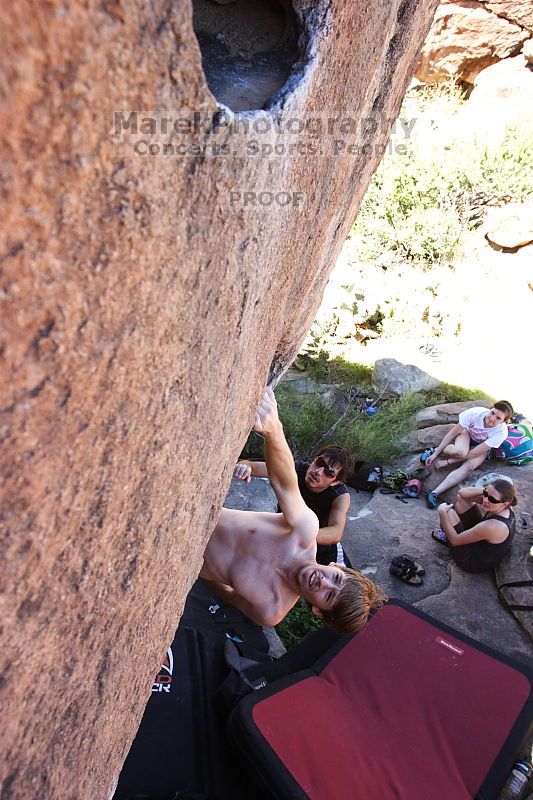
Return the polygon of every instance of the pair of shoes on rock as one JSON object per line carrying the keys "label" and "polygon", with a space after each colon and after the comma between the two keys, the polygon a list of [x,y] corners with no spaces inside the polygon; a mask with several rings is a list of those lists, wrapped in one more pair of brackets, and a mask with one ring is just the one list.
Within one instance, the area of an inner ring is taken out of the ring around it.
{"label": "pair of shoes on rock", "polygon": [[425,573],[425,569],[406,554],[402,554],[393,558],[391,562],[389,570],[392,575],[411,585],[418,586],[422,584],[422,577]]}
{"label": "pair of shoes on rock", "polygon": [[438,498],[436,493],[434,492],[428,492],[426,496],[426,505],[431,509],[436,509],[436,508],[438,504]]}
{"label": "pair of shoes on rock", "polygon": [[441,544],[448,547],[450,546],[446,536],[445,532],[440,529],[434,529],[431,533],[432,537]]}
{"label": "pair of shoes on rock", "polygon": [[435,448],[430,446],[431,447],[426,448],[420,457],[420,462],[425,465],[427,461],[435,451]]}

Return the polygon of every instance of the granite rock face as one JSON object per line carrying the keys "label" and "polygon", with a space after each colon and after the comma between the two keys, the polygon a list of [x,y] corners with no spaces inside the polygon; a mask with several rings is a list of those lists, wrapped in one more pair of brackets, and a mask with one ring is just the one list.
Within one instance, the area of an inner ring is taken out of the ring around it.
{"label": "granite rock face", "polygon": [[274,383],[293,358],[313,318],[330,271],[381,155],[435,9],[433,0],[400,0],[378,4],[294,1],[297,52],[290,37],[290,71],[281,89],[272,76],[272,59],[231,63],[253,86],[269,80],[275,95],[238,117],[218,105],[206,82],[216,57],[226,66],[230,51],[199,50],[190,2],[111,0],[67,3],[9,0],[0,7],[2,157],[0,311],[0,467],[2,474],[2,731],[2,800],[34,797],[70,800],[110,797],[156,673],[180,617],[185,595],[199,571],[203,551],[268,374]]}
{"label": "granite rock face", "polygon": [[[420,80],[429,83],[439,83],[451,78],[473,84],[476,77],[483,69],[505,58],[518,54],[526,40],[531,36],[531,32],[510,17],[496,13],[495,4],[478,2],[478,0],[442,0],[437,9],[431,30],[424,44],[416,70],[416,77]],[[528,0],[523,5],[533,9],[533,4]],[[501,3],[500,6],[511,4]]]}
{"label": "granite rock face", "polygon": [[483,4],[489,11],[514,23],[522,27],[533,34],[533,0],[482,0]]}

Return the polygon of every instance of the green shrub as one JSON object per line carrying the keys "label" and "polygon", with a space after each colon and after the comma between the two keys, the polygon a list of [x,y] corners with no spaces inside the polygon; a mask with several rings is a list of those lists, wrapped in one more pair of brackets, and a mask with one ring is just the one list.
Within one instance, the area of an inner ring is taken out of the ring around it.
{"label": "green shrub", "polygon": [[360,460],[377,461],[381,463],[390,463],[402,450],[402,440],[410,430],[414,416],[418,410],[426,405],[425,401],[417,394],[407,394],[396,400],[390,400],[381,404],[378,412],[372,417],[361,415],[353,421],[347,421],[339,430],[339,437],[344,445]]}
{"label": "green shrub", "polygon": [[249,435],[239,457],[240,459],[263,460],[264,458],[264,440],[261,435],[252,430]]}
{"label": "green shrub", "polygon": [[364,390],[371,387],[372,383],[372,367],[359,363],[346,361],[343,357],[339,356],[333,359],[329,360],[326,353],[325,357],[309,358],[308,363],[308,372],[309,376],[316,381],[324,383],[339,384],[347,389],[351,387],[357,387]]}
{"label": "green shrub", "polygon": [[378,412],[373,416],[359,415],[354,419],[349,419],[337,429],[337,440],[351,451],[358,460],[377,461],[387,465],[405,451],[405,438],[413,427],[416,413],[426,407],[443,403],[480,399],[494,400],[482,391],[475,389],[468,389],[448,384],[442,384],[433,390],[415,393],[408,393],[397,399],[393,399],[382,403]]}
{"label": "green shrub", "polygon": [[[342,420],[340,411],[333,408],[315,394],[300,394],[285,382],[276,388],[276,396],[280,415],[287,441],[296,460],[308,460],[317,447],[330,442],[344,445],[358,460],[375,461],[387,464],[405,451],[405,438],[413,427],[415,414],[424,407],[445,403],[484,399],[492,403],[495,399],[478,389],[471,389],[444,383],[429,391],[406,394],[399,398],[385,399],[379,403],[379,411],[373,416],[366,415],[362,409],[363,401],[361,397],[351,406],[347,405]],[[312,361],[308,373],[315,380],[338,384],[347,391],[349,387],[355,386],[365,391],[371,388],[371,368],[361,364],[348,362],[340,357],[329,361],[321,359]],[[240,458],[262,459],[264,455],[262,436],[251,431]],[[335,426],[330,437],[326,433]]]}
{"label": "green shrub", "polygon": [[[379,411],[373,416],[367,416],[362,410],[362,399],[347,409],[345,416],[326,440],[343,445],[359,460],[389,463],[405,450],[405,438],[413,427],[415,414],[424,407],[443,403],[482,399],[491,402],[495,399],[480,390],[443,383],[434,389],[422,392],[406,394],[399,398],[383,400],[379,405]],[[281,384],[276,391],[280,415],[289,444],[296,459],[308,459],[317,445],[326,443],[324,436],[339,420],[340,414],[325,403],[316,395],[301,395],[286,384]],[[340,358],[329,361],[325,361],[310,369],[315,380],[321,378],[334,383],[340,383],[341,387],[360,386],[364,381],[370,390],[372,370],[364,365],[351,363]],[[262,452],[254,457],[262,457]]]}
{"label": "green shrub", "polygon": [[309,456],[315,443],[320,439],[321,435],[333,425],[338,416],[337,412],[315,395],[301,395],[289,386],[281,384],[276,390],[280,419],[283,425],[286,437],[295,459],[304,459]]}
{"label": "green shrub", "polygon": [[[286,384],[280,384],[275,391],[280,416],[287,441],[296,460],[309,458],[315,443],[321,438],[322,434],[332,426],[338,417],[337,412],[315,395],[302,395]],[[249,436],[240,457],[260,460],[264,458],[263,445],[263,437],[252,431]]]}
{"label": "green shrub", "polygon": [[444,403],[461,402],[473,400],[484,400],[493,403],[496,399],[479,389],[472,389],[446,383],[443,383],[431,390],[421,393],[424,397],[424,407]]}
{"label": "green shrub", "polygon": [[399,153],[395,147],[384,157],[370,184],[352,231],[359,242],[358,259],[362,262],[376,262],[386,253],[394,252],[400,260],[407,260],[426,268],[439,264],[451,264],[461,253],[465,229],[479,223],[479,215],[472,214],[472,209],[496,199],[505,197],[520,203],[532,195],[530,175],[533,171],[533,141],[527,124],[508,127],[503,141],[486,144],[471,136],[455,142],[453,138],[453,120],[463,101],[455,89],[426,89],[420,97],[407,96],[400,116],[415,120],[409,138],[400,140],[403,146]]}

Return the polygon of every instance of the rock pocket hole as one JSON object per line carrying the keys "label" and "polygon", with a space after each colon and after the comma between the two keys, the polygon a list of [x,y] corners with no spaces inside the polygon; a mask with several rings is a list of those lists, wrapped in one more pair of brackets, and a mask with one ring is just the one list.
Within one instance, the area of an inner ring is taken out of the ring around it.
{"label": "rock pocket hole", "polygon": [[286,83],[294,64],[301,58],[298,43],[300,30],[297,17],[289,0],[193,0],[193,24],[202,54],[202,63],[208,86],[218,101],[236,112],[264,108],[268,100]]}

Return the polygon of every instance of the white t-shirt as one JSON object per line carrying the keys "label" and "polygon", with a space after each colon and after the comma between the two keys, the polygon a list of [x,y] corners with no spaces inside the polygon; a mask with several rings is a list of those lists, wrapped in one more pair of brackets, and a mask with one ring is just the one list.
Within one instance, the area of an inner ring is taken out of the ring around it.
{"label": "white t-shirt", "polygon": [[464,411],[459,414],[459,424],[463,426],[469,433],[470,437],[478,443],[484,443],[493,448],[499,447],[508,435],[508,429],[506,423],[501,423],[494,427],[485,427],[484,420],[488,413],[488,409],[480,407],[475,407]]}

